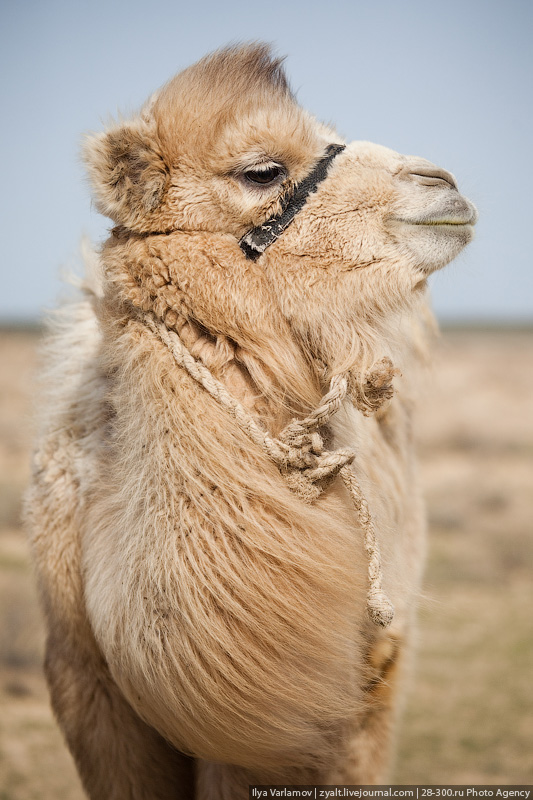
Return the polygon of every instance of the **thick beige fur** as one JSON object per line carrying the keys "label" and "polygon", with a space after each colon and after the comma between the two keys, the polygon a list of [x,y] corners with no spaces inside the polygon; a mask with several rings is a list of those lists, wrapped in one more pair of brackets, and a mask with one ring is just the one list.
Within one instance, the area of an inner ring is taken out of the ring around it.
{"label": "thick beige fur", "polygon": [[[247,260],[237,244],[242,234],[280,209],[280,201],[312,168],[338,134],[314,121],[294,100],[279,64],[262,44],[219,51],[180,74],[154,96],[139,116],[87,140],[85,154],[97,205],[117,225],[100,253],[81,299],[57,314],[49,343],[33,481],[27,497],[27,514],[33,554],[48,625],[46,669],[54,709],[91,800],[215,800],[247,798],[249,783],[378,783],[386,780],[403,663],[409,644],[424,555],[424,522],[413,455],[412,408],[432,324],[425,297],[427,274],[449,262],[470,238],[475,212],[456,190],[452,177],[429,164],[368,143],[353,143],[334,160],[327,178],[279,240],[256,262]],[[366,612],[367,560],[350,497],[338,479],[310,506],[297,498],[276,466],[237,426],[233,418],[177,364],[166,347],[143,322],[140,311],[150,312],[178,334],[185,345],[273,434],[317,405],[334,375],[348,372],[351,395],[325,432],[329,447],[352,446],[358,452],[353,466],[373,515],[383,557],[384,585],[397,610],[388,630],[375,627]],[[386,356],[398,367],[393,400],[376,411],[366,378],[369,368]],[[256,184],[246,173],[273,164],[283,168],[271,185]]]}

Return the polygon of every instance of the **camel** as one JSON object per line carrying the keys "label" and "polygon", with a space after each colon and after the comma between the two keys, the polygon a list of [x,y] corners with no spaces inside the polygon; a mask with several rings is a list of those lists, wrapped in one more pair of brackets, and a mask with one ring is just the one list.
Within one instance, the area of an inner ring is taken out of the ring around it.
{"label": "camel", "polygon": [[139,114],[87,138],[84,154],[97,208],[114,222],[108,239],[94,256],[80,296],[58,312],[49,335],[32,481],[25,503],[31,547],[47,624],[45,668],[53,709],[91,800],[237,800],[248,796],[248,785],[374,784],[386,781],[394,747],[394,732],[411,645],[425,549],[425,526],[413,445],[413,410],[435,328],[426,291],[428,275],[450,262],[472,238],[477,211],[459,192],[453,175],[428,161],[365,142],[348,143],[297,105],[279,60],[262,43],[220,49],[182,72],[152,96]]}

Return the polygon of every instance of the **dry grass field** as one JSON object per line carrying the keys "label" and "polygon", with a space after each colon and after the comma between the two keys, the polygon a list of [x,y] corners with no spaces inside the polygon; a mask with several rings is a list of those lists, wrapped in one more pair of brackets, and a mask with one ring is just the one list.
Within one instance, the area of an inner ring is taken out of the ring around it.
{"label": "dry grass field", "polygon": [[[420,409],[420,457],[430,525],[430,552],[420,615],[419,647],[399,739],[395,782],[402,784],[533,783],[533,532],[533,331],[471,331],[447,330],[440,345],[434,375]],[[52,717],[40,668],[43,645],[43,633],[23,535],[19,525],[20,497],[28,476],[32,402],[39,402],[32,390],[32,376],[36,360],[36,335],[25,331],[3,331],[0,340],[0,800],[82,800],[83,795],[71,761]]]}

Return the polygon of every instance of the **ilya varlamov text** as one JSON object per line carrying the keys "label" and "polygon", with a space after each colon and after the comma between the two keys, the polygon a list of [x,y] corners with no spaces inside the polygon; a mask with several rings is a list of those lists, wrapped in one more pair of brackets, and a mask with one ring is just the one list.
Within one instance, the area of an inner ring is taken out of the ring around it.
{"label": "ilya varlamov text", "polygon": [[250,798],[258,800],[267,800],[267,798],[319,798],[325,800],[333,800],[333,798],[351,797],[360,798],[395,797],[442,798],[450,797],[467,799],[480,797],[501,798],[505,800],[512,798],[521,798],[525,800],[529,800],[531,793],[530,789],[523,787],[512,789],[494,786],[489,788],[483,787],[424,787],[365,789],[358,787],[343,786],[331,787],[279,787],[250,787]]}

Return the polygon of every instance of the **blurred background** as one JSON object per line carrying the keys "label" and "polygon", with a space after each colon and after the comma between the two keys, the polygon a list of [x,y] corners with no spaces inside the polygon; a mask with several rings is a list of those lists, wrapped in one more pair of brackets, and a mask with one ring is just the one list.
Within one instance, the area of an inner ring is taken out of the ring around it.
{"label": "blurred background", "polygon": [[419,409],[419,448],[430,523],[430,553],[420,613],[420,640],[398,742],[397,766],[392,777],[396,783],[533,783],[533,700],[530,685],[533,663],[532,580],[533,412],[533,261],[531,253],[533,5],[529,0],[367,1],[240,0],[187,2],[124,0],[3,0],[0,11],[2,190],[0,194],[0,226],[3,248],[0,314],[0,800],[79,800],[82,795],[70,758],[54,725],[40,669],[43,634],[20,521],[20,496],[28,477],[32,430],[32,408],[38,401],[33,385],[42,310],[53,307],[62,291],[60,272],[78,268],[81,234],[101,241],[110,223],[94,211],[78,155],[82,133],[101,129],[111,117],[134,112],[154,90],[176,72],[215,48],[238,41],[265,40],[286,57],[286,70],[300,103],[325,122],[334,123],[344,138],[372,140],[404,153],[421,155],[452,171],[481,214],[476,239],[454,263],[432,278],[433,302],[444,333],[436,352],[433,373]]}

